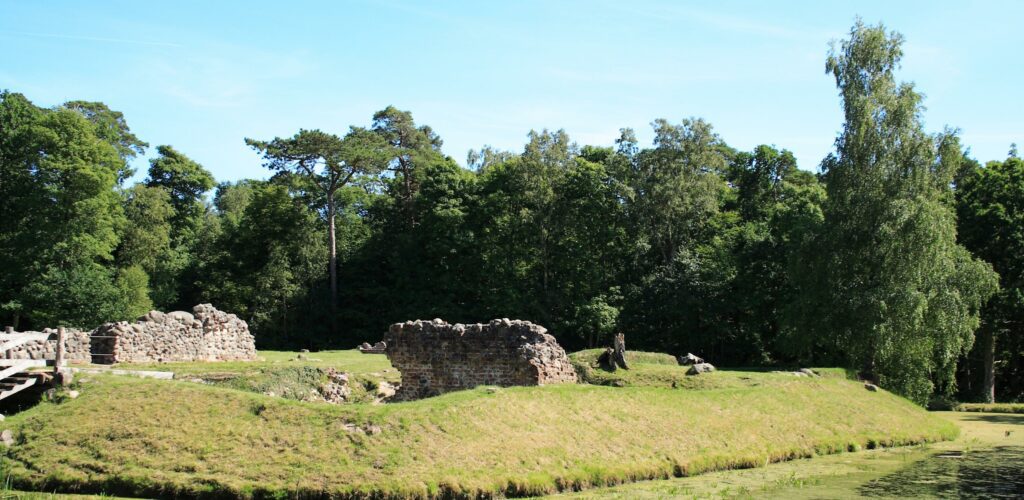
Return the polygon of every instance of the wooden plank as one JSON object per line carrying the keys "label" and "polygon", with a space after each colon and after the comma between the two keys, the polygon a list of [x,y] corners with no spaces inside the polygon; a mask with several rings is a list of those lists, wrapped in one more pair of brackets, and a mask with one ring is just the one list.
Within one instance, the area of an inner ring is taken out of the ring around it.
{"label": "wooden plank", "polygon": [[16,364],[7,368],[0,370],[0,380],[5,379],[20,372],[24,371],[28,368],[31,367],[31,363],[22,363],[20,364]]}
{"label": "wooden plank", "polygon": [[[60,373],[61,369],[64,365],[65,349],[65,343],[66,333],[65,328],[62,326],[58,328],[58,335],[56,343],[56,347],[54,371],[54,376],[57,377]],[[58,376],[57,380],[64,384],[67,382],[63,382]]]}
{"label": "wooden plank", "polygon": [[0,359],[0,367],[23,365],[29,367],[46,367],[55,365],[55,360],[37,359]]}
{"label": "wooden plank", "polygon": [[0,334],[0,353],[6,353],[10,350],[30,342],[37,341],[47,341],[55,336],[51,334],[41,333],[16,333],[14,334]]}
{"label": "wooden plank", "polygon": [[36,339],[31,338],[27,337],[17,337],[4,341],[0,346],[0,352],[5,352],[25,344],[31,342],[35,341]]}
{"label": "wooden plank", "polygon": [[100,368],[92,368],[70,367],[68,370],[75,373],[102,374],[107,374],[138,377],[143,378],[150,378],[168,380],[174,379],[174,372],[166,371],[153,371],[131,370]]}
{"label": "wooden plank", "polygon": [[10,333],[12,334],[4,333],[0,333],[0,341],[10,340],[18,338],[28,338],[32,340],[55,340],[57,337],[57,333]]}
{"label": "wooden plank", "polygon": [[31,378],[26,381],[11,388],[0,392],[0,400],[4,399],[25,389],[35,384],[37,380],[36,378]]}

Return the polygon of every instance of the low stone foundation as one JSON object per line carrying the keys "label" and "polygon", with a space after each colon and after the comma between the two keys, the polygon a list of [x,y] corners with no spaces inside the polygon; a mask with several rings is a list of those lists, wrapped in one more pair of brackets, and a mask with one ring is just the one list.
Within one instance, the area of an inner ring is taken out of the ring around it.
{"label": "low stone foundation", "polygon": [[384,339],[386,346],[385,353],[396,368],[401,372],[402,382],[396,398],[405,400],[427,397],[447,392],[472,388],[481,385],[514,386],[528,386],[576,382],[576,374],[563,349],[544,327],[526,321],[494,320],[487,324],[449,324],[439,319],[431,321],[414,321],[392,324]]}
{"label": "low stone foundation", "polygon": [[[56,353],[56,340],[47,341],[37,340],[18,346],[4,353],[0,353],[0,357],[8,359],[44,360],[54,360]],[[90,333],[76,329],[65,329],[65,359],[70,363],[91,363],[90,342]],[[56,333],[56,329],[45,329],[41,332],[28,331],[18,333],[40,333],[49,334]]]}
{"label": "low stone foundation", "polygon": [[[65,358],[69,363],[89,363],[102,364],[152,362],[256,360],[255,342],[246,322],[234,315],[218,310],[208,303],[193,307],[193,313],[178,311],[167,313],[152,310],[135,322],[123,322],[107,323],[90,332],[74,329],[66,329]],[[33,341],[11,349],[5,355],[10,359],[55,359],[56,341]],[[54,329],[46,329],[41,333],[55,333]]]}
{"label": "low stone foundation", "polygon": [[125,322],[107,323],[94,330],[92,340],[92,357],[94,363],[105,364],[120,363],[248,360],[256,359],[254,339],[248,329],[247,323],[236,316],[218,310],[209,304],[201,304],[193,307],[193,313],[178,311],[167,313],[151,311],[133,323]]}

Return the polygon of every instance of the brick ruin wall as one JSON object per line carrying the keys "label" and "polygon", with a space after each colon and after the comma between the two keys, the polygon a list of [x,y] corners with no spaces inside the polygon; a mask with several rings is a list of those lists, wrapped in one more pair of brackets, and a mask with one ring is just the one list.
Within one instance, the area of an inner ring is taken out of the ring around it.
{"label": "brick ruin wall", "polygon": [[392,324],[384,339],[386,346],[385,353],[401,374],[402,382],[396,398],[405,400],[421,398],[482,385],[513,386],[530,386],[571,382],[577,382],[576,374],[564,350],[542,326],[525,321],[502,319],[483,324],[449,324],[439,319],[431,321],[414,321]]}
{"label": "brick ruin wall", "polygon": [[[167,313],[152,310],[135,322],[123,322],[107,323],[90,332],[68,328],[65,345],[66,359],[71,363],[88,363],[105,364],[139,362],[256,360],[255,342],[246,322],[234,315],[220,311],[209,304],[201,304],[193,307],[193,313],[178,311]],[[7,356],[14,359],[53,359],[55,352],[55,341],[36,341],[8,351]]]}

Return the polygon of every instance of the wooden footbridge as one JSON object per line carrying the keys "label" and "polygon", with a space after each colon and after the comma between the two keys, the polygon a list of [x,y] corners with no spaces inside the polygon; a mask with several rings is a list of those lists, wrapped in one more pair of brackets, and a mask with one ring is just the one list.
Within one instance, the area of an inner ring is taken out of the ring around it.
{"label": "wooden footbridge", "polygon": [[[33,386],[37,386],[51,383],[55,380],[59,382],[65,375],[62,371],[66,369],[65,350],[65,330],[62,326],[54,333],[17,333],[8,328],[0,337],[0,353],[4,354],[0,362],[0,401]],[[10,350],[31,342],[47,342],[52,341],[56,342],[54,359],[10,359]],[[53,370],[37,370],[52,366]]]}

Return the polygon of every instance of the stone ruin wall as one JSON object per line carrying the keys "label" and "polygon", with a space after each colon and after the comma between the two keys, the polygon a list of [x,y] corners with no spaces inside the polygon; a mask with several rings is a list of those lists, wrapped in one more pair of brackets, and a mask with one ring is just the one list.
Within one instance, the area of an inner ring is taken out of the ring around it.
{"label": "stone ruin wall", "polygon": [[[65,329],[65,359],[70,363],[91,363],[90,340],[90,332],[74,329]],[[5,359],[48,360],[56,359],[56,340],[49,341],[38,340],[25,343],[10,350],[5,353],[0,353]],[[56,333],[56,329],[47,328],[40,332],[30,331],[17,333],[36,333],[51,334]]]}
{"label": "stone ruin wall", "polygon": [[530,386],[571,382],[577,382],[576,374],[562,347],[542,326],[525,321],[503,319],[484,324],[449,324],[439,319],[431,321],[414,321],[392,324],[384,339],[386,346],[385,353],[396,368],[401,372],[402,384],[396,397],[400,399],[415,399],[483,385],[512,386]]}
{"label": "stone ruin wall", "polygon": [[93,331],[92,350],[94,363],[165,362],[251,360],[256,359],[255,343],[246,322],[234,315],[219,311],[209,304],[201,304],[193,307],[193,313],[178,311],[167,313],[151,311],[133,323],[126,322],[106,323]]}
{"label": "stone ruin wall", "polygon": [[[135,322],[123,322],[107,323],[90,332],[73,329],[66,329],[65,356],[69,363],[88,363],[105,364],[137,362],[256,360],[255,342],[246,322],[234,315],[220,311],[209,304],[201,304],[193,307],[193,313],[178,311],[167,313],[152,310]],[[55,359],[56,341],[33,341],[10,350],[6,356],[12,359]],[[46,329],[41,333],[52,333],[56,330]]]}

